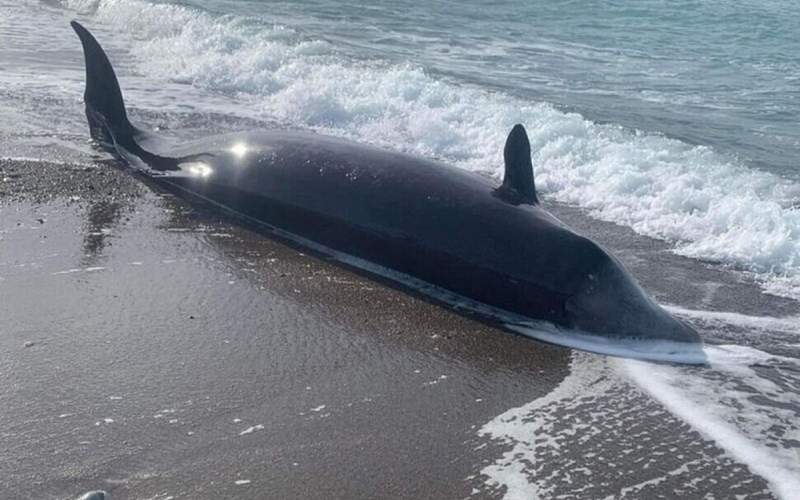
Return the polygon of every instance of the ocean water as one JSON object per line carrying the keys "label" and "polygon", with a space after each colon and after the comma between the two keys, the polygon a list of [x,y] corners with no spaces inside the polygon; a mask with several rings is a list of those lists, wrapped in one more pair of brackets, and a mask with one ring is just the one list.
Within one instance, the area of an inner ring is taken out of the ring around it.
{"label": "ocean water", "polygon": [[[768,294],[800,299],[800,2],[769,0],[746,5],[731,0],[661,1],[600,0],[555,2],[510,0],[497,3],[380,1],[364,5],[343,1],[173,0],[0,0],[0,157],[90,162],[97,155],[88,142],[81,101],[84,79],[81,48],[67,21],[76,17],[95,33],[114,63],[134,122],[177,138],[266,126],[308,129],[446,161],[499,181],[502,175],[502,145],[512,124],[524,122],[530,135],[537,186],[546,198],[582,208],[592,217],[625,226],[639,234],[664,241],[673,253],[724,267]],[[525,468],[548,454],[547,444],[524,447],[541,435],[532,422],[547,423],[553,404],[567,411],[596,372],[650,396],[769,483],[774,495],[791,499],[800,473],[800,363],[800,319],[710,312],[697,309],[672,309],[700,326],[705,338],[725,343],[707,348],[710,367],[648,365],[576,354],[572,376],[557,393],[510,412],[514,425],[501,416],[481,429],[483,434],[524,449],[484,470],[493,484],[525,496],[538,469]],[[540,494],[555,493],[539,483]]]}

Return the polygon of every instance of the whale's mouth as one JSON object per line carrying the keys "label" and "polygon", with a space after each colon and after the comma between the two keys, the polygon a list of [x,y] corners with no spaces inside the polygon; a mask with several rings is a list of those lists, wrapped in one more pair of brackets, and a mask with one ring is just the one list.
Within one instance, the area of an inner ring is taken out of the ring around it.
{"label": "whale's mouth", "polygon": [[580,297],[572,297],[566,301],[565,310],[571,319],[567,327],[560,327],[559,335],[586,337],[586,341],[597,344],[592,338],[607,339],[614,342],[621,341],[644,345],[635,351],[650,351],[647,345],[662,340],[662,347],[672,345],[682,346],[700,343],[700,337],[689,324],[674,317],[642,293],[638,297],[633,295],[612,301],[604,299],[598,306],[597,300],[590,302],[590,307],[581,308]]}
{"label": "whale's mouth", "polygon": [[575,349],[611,356],[652,361],[668,362],[684,364],[707,364],[708,360],[704,350],[704,345],[701,340],[689,342],[661,339],[654,335],[655,338],[622,336],[618,337],[593,334],[578,330],[566,329],[543,321],[527,320],[517,321],[511,320],[502,324],[508,329],[534,339]]}

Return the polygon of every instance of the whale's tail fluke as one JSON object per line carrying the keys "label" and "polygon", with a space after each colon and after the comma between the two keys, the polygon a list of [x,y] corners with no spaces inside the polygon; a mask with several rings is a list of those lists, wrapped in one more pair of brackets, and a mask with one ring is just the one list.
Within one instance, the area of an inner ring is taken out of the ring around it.
{"label": "whale's tail fluke", "polygon": [[134,135],[135,130],[128,120],[121,91],[114,71],[104,51],[92,34],[76,21],[71,21],[71,25],[79,37],[83,46],[86,70],[86,84],[84,96],[87,119],[89,123],[91,137],[97,141],[106,145],[112,145],[116,142],[127,142]]}
{"label": "whale's tail fluke", "polygon": [[178,159],[160,156],[144,150],[140,145],[141,139],[152,138],[152,134],[140,130],[133,126],[128,119],[120,87],[111,63],[101,46],[90,32],[76,21],[71,21],[71,25],[81,41],[84,53],[86,70],[86,84],[84,96],[86,117],[89,125],[91,137],[105,147],[111,149],[134,164],[142,163],[149,169],[158,171],[177,170]]}

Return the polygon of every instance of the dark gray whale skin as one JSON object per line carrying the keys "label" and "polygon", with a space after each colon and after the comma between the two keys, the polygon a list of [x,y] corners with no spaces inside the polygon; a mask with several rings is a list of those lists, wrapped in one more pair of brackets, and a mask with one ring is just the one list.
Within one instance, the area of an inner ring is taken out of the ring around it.
{"label": "dark gray whale skin", "polygon": [[614,257],[594,242],[570,230],[539,206],[534,184],[529,141],[522,125],[513,127],[505,147],[506,175],[499,189],[489,179],[445,164],[314,133],[291,131],[256,131],[216,136],[176,146],[129,124],[115,74],[101,47],[85,28],[73,21],[84,48],[87,74],[85,101],[91,136],[156,182],[191,197],[199,197],[314,244],[423,281],[485,305],[523,317],[608,338],[656,339],[696,344],[700,339],[694,330],[665,311],[647,295]]}

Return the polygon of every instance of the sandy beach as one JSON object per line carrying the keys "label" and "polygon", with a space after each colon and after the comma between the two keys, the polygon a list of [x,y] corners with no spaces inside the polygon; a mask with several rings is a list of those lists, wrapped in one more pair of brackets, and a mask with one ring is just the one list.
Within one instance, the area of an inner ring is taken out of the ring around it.
{"label": "sandy beach", "polygon": [[[1,404],[0,498],[73,498],[90,489],[104,489],[117,498],[499,498],[510,491],[488,477],[518,445],[491,434],[484,426],[512,408],[522,407],[519,419],[540,422],[541,438],[559,441],[553,450],[538,449],[537,477],[558,477],[548,492],[571,498],[671,498],[678,492],[693,496],[771,498],[766,482],[667,411],[657,401],[613,373],[606,358],[545,344],[488,325],[269,237],[228,218],[155,191],[108,162],[91,165],[3,160],[1,164],[0,232]],[[659,298],[723,308],[733,302],[744,312],[769,307],[786,314],[798,312],[794,303],[764,296],[752,284],[732,282],[723,271],[669,254],[657,242],[638,238],[635,246],[621,246],[625,229],[582,217],[576,209],[554,207],[560,217],[611,247]],[[719,282],[713,293],[693,287],[678,272],[709,273],[704,282]],[[547,407],[569,389],[571,404]],[[575,433],[590,420],[594,430]]]}

